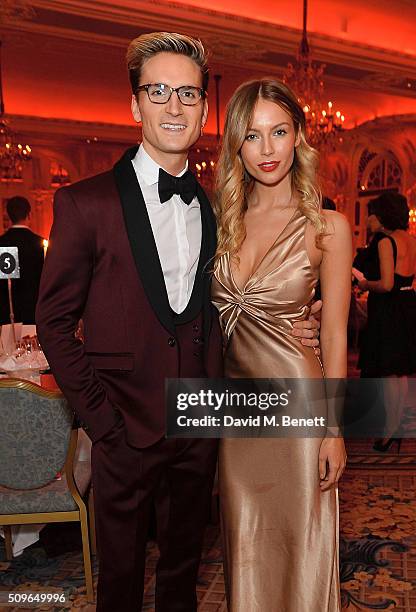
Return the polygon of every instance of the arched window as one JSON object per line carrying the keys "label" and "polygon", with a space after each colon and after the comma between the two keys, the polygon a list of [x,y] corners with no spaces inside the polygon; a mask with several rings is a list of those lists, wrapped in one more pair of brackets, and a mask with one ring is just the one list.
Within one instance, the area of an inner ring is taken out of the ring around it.
{"label": "arched window", "polygon": [[371,167],[368,172],[367,177],[364,183],[367,191],[382,191],[395,189],[399,191],[401,187],[402,171],[400,166],[396,159],[389,157],[384,157],[380,159],[376,157],[375,162],[377,163],[370,163]]}
{"label": "arched window", "polygon": [[367,207],[368,201],[387,191],[393,191],[397,192],[402,191],[402,169],[398,160],[392,151],[387,151],[382,153],[378,153],[365,149],[362,154],[358,165],[357,180],[357,199],[355,205],[355,221],[354,234],[356,246],[363,246],[367,241]]}

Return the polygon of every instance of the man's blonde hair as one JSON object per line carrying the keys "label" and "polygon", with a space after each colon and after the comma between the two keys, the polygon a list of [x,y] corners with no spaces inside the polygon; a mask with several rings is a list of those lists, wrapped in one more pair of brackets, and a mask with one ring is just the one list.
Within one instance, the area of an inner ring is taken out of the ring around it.
{"label": "man's blonde hair", "polygon": [[176,53],[188,57],[194,61],[200,68],[202,76],[202,87],[206,92],[208,85],[209,76],[208,72],[207,55],[201,41],[182,34],[165,32],[154,32],[152,33],[144,34],[132,40],[128,47],[126,58],[128,71],[133,94],[137,95],[137,89],[140,83],[141,73],[144,63],[149,59],[162,52]]}

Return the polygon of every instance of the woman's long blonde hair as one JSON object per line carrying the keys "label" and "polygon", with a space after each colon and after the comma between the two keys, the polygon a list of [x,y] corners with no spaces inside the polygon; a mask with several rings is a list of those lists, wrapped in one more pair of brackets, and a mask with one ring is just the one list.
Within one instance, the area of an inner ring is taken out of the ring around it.
{"label": "woman's long blonde hair", "polygon": [[318,152],[306,142],[305,115],[293,92],[282,82],[270,79],[262,79],[243,83],[235,92],[227,105],[224,131],[221,150],[218,163],[214,203],[214,210],[217,218],[218,230],[218,243],[214,264],[214,268],[218,263],[220,258],[227,252],[238,260],[237,254],[245,238],[244,215],[247,208],[247,199],[253,187],[254,180],[245,169],[240,152],[250,127],[256,103],[259,98],[274,102],[284,109],[292,118],[296,134],[300,133],[300,143],[295,149],[293,164],[291,170],[292,193],[297,192],[299,196],[299,209],[311,222],[316,229],[318,246],[325,232],[326,224],[321,211],[321,195],[317,180]]}

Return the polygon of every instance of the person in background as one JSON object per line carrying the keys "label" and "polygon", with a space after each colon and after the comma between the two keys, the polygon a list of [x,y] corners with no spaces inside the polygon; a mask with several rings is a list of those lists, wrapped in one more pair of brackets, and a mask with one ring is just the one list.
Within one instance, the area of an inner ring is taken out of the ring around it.
{"label": "person in background", "polygon": [[386,438],[376,441],[374,449],[383,452],[387,451],[394,442],[401,444],[400,433],[404,404],[407,393],[407,376],[416,372],[416,295],[412,287],[416,269],[416,240],[408,234],[409,218],[409,211],[406,198],[402,195],[393,192],[383,194],[369,203],[368,225],[373,237],[367,252],[364,270],[365,278],[357,284],[362,291],[369,291],[368,302],[368,320],[361,344],[359,367],[363,378],[384,377],[383,389],[386,416],[385,425]]}
{"label": "person in background", "polygon": [[326,196],[323,196],[322,199],[322,209],[336,211],[336,205],[334,201],[330,198]]}
{"label": "person in background", "polygon": [[380,230],[380,223],[378,222],[374,223],[375,217],[375,204],[378,198],[376,198],[369,201],[367,205],[367,242],[366,246],[357,248],[356,254],[353,261],[353,267],[357,269],[363,273],[365,277],[372,272],[375,264],[377,268],[378,254],[378,243],[381,238],[385,237],[385,233]]}
{"label": "person in background", "polygon": [[[14,321],[26,324],[35,324],[35,311],[44,259],[43,238],[30,230],[31,208],[29,201],[21,196],[16,196],[9,199],[6,206],[8,215],[13,225],[0,237],[0,247],[7,247],[14,246],[18,248],[20,271],[20,279],[12,279],[12,293],[14,316]],[[0,280],[0,324],[10,324],[10,313],[7,280]]]}
{"label": "person in background", "polygon": [[[322,196],[322,209],[325,210],[329,210],[336,211],[336,206],[334,201],[330,198],[326,196]],[[319,280],[318,282],[315,289],[315,294],[314,296],[315,300],[321,300],[321,286]]]}

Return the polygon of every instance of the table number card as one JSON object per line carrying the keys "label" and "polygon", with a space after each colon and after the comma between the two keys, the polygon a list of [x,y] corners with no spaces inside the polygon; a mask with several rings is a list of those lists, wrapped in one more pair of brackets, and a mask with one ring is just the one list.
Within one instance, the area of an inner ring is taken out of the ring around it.
{"label": "table number card", "polygon": [[7,326],[3,326],[2,330],[1,339],[3,346],[3,350],[8,354],[15,346],[17,341],[13,302],[12,287],[12,279],[20,279],[20,271],[18,251],[18,247],[7,246],[5,247],[0,247],[0,279],[7,279],[8,283],[9,313],[11,325],[11,340],[9,340]]}
{"label": "table number card", "polygon": [[18,247],[0,247],[0,279],[7,279],[11,278],[16,279],[20,278],[20,270],[18,252]]}

